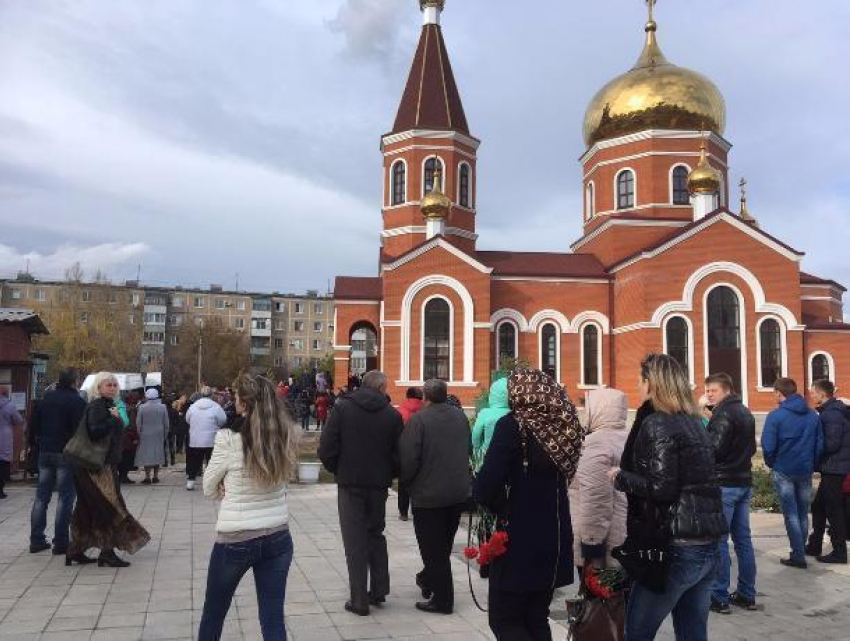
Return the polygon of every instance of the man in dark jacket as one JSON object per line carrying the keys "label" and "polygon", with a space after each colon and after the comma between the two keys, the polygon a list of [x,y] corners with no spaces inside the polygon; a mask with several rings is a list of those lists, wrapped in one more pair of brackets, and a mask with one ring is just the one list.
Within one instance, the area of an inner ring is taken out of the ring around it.
{"label": "man in dark jacket", "polygon": [[429,601],[415,603],[418,609],[425,612],[449,614],[453,612],[454,596],[450,557],[459,522],[469,496],[470,482],[469,470],[470,430],[468,419],[462,411],[447,405],[447,387],[444,381],[430,380],[425,382],[423,390],[425,407],[412,416],[403,433],[400,444],[401,464],[401,480],[408,489],[412,501],[415,531],[425,569],[418,579],[425,595],[431,593]]}
{"label": "man in dark jacket", "polygon": [[779,378],[774,385],[775,395],[779,407],[768,415],[763,429],[761,441],[765,463],[772,471],[774,481],[781,503],[786,529],[792,549],[790,558],[781,560],[782,565],[802,569],[806,569],[805,551],[810,503],[812,475],[824,451],[823,432],[818,414],[809,408],[805,401],[797,392],[797,385],[791,378]]}
{"label": "man in dark jacket", "polygon": [[392,407],[386,393],[386,376],[377,370],[366,373],[361,388],[336,403],[322,432],[318,454],[326,469],[335,475],[338,487],[338,509],[349,574],[350,600],[344,605],[347,611],[363,616],[369,615],[369,606],[382,604],[390,590],[389,566],[386,540],[384,535],[386,506],[388,490],[399,469],[398,443],[403,427],[401,415]]}
{"label": "man in dark jacket", "polygon": [[732,378],[728,374],[720,373],[709,376],[705,381],[705,392],[712,414],[707,430],[715,450],[715,465],[717,480],[722,492],[724,514],[727,521],[738,561],[738,574],[737,591],[730,596],[729,591],[731,561],[729,553],[728,535],[723,537],[719,544],[721,561],[712,590],[711,610],[723,614],[731,613],[730,603],[749,610],[756,610],[756,563],[750,528],[750,505],[752,498],[752,457],[756,454],[755,421],[753,415],[734,391]]}
{"label": "man in dark jacket", "polygon": [[[847,564],[847,553],[844,506],[844,498],[842,488],[845,478],[850,472],[850,421],[848,421],[848,408],[839,400],[834,398],[835,388],[833,383],[827,380],[817,380],[812,385],[811,392],[812,400],[816,403],[823,427],[824,439],[824,455],[820,462],[821,480],[812,506],[813,522],[813,530],[806,549],[806,553],[817,557],[818,562]],[[827,519],[829,523],[832,551],[829,555],[821,556],[822,545]]]}
{"label": "man in dark jacket", "polygon": [[53,555],[65,555],[69,542],[69,527],[75,496],[72,466],[65,459],[63,451],[67,443],[74,434],[84,413],[86,404],[75,389],[79,376],[77,370],[69,369],[61,373],[55,390],[48,393],[38,405],[31,422],[31,428],[36,434],[39,449],[38,454],[39,479],[31,514],[30,553],[37,553],[51,548],[45,536],[47,510],[54,490],[58,492],[58,506],[56,510],[53,543]]}

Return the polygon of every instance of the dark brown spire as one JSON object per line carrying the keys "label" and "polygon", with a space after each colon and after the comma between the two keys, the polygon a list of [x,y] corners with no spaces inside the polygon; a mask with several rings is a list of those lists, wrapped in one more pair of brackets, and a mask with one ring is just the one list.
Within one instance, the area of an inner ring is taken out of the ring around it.
{"label": "dark brown spire", "polygon": [[460,96],[455,81],[445,44],[439,24],[424,24],[424,26],[392,132],[397,133],[413,129],[426,129],[456,131],[469,135],[469,130]]}

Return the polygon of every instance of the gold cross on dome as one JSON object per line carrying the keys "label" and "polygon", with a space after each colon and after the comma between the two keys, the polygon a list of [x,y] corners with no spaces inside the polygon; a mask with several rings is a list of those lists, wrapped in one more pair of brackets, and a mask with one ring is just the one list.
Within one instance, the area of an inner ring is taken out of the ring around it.
{"label": "gold cross on dome", "polygon": [[657,1],[658,0],[646,0],[647,6],[648,4],[649,18],[649,22],[653,22],[654,20],[654,8]]}
{"label": "gold cross on dome", "polygon": [[742,199],[746,199],[746,191],[747,181],[745,178],[741,178],[739,185]]}

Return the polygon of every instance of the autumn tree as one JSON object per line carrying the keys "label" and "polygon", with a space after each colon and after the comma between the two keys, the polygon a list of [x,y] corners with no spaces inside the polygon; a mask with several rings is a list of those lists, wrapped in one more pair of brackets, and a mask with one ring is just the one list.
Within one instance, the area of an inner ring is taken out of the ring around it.
{"label": "autumn tree", "polygon": [[196,390],[198,385],[198,357],[201,353],[200,378],[206,384],[219,387],[229,386],[241,372],[248,371],[250,364],[249,345],[247,335],[243,332],[227,328],[213,317],[201,325],[190,323],[175,329],[177,345],[169,345],[163,374],[165,388],[175,392],[184,393]]}

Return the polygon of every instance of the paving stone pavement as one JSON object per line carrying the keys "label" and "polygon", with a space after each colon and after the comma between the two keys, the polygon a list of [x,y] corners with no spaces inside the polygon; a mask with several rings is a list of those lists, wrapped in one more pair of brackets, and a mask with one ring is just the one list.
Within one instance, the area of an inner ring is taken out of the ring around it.
{"label": "paving stone pavement", "polygon": [[[216,505],[198,492],[185,492],[181,468],[164,471],[162,485],[125,487],[125,498],[132,513],[150,530],[152,542],[132,558],[130,568],[65,567],[61,557],[28,554],[29,512],[34,492],[33,486],[11,485],[8,499],[0,501],[0,640],[81,640],[188,639],[195,638],[203,604],[208,560],[214,537]],[[491,639],[485,616],[475,608],[469,593],[465,564],[458,554],[453,561],[456,592],[456,613],[451,616],[424,615],[412,607],[418,596],[413,576],[421,567],[411,522],[398,522],[393,497],[389,499],[387,528],[393,591],[386,605],[363,619],[344,612],[347,576],[336,511],[335,486],[293,486],[290,495],[291,527],[295,543],[295,557],[287,587],[286,622],[294,641],[335,641],[343,639],[437,639],[448,641]],[[849,639],[850,633],[850,571],[847,567],[802,571],[781,567],[777,559],[787,551],[780,517],[760,514],[754,518],[759,566],[759,590],[763,611],[711,617],[710,639],[748,640]],[[247,576],[237,593],[226,624],[224,639],[261,639],[253,582]],[[486,583],[475,579],[475,590],[481,601],[486,600]],[[563,618],[561,593],[553,605],[553,618]],[[553,621],[555,641],[567,638],[565,629]],[[669,621],[658,638],[673,639]],[[460,532],[456,544],[461,548],[465,534]]]}

